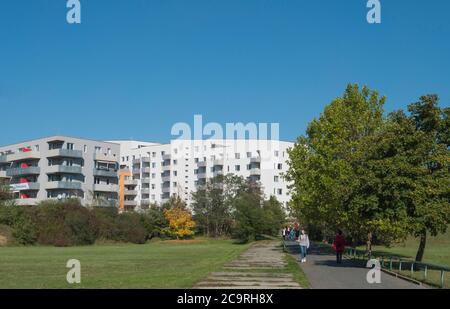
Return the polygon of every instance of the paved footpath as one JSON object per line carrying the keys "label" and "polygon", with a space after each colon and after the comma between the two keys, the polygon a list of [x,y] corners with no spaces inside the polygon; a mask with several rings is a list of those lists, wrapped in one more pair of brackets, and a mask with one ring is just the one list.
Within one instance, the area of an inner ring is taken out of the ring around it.
{"label": "paved footpath", "polygon": [[194,288],[201,289],[301,289],[300,285],[294,281],[292,274],[286,273],[276,273],[270,271],[283,269],[286,265],[285,258],[285,254],[281,249],[279,241],[270,241],[272,242],[256,243],[234,260],[225,265],[223,271],[211,273],[208,277],[195,285]]}
{"label": "paved footpath", "polygon": [[[419,289],[424,287],[390,275],[383,272],[381,274],[381,284],[369,284],[366,279],[368,269],[348,259],[343,259],[343,264],[337,264],[335,256],[322,251],[317,248],[312,247],[308,250],[307,263],[299,263],[307,277],[313,289]],[[288,249],[298,260],[299,256],[299,247],[297,243],[292,241],[285,242]]]}

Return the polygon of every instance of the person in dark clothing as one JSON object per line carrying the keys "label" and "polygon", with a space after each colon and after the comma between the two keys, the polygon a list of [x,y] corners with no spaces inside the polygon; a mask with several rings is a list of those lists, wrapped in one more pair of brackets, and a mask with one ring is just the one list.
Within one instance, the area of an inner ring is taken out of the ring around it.
{"label": "person in dark clothing", "polygon": [[336,252],[336,260],[338,264],[341,264],[342,262],[342,255],[345,249],[346,242],[345,238],[342,234],[342,230],[338,230],[337,236],[336,234],[332,247]]}

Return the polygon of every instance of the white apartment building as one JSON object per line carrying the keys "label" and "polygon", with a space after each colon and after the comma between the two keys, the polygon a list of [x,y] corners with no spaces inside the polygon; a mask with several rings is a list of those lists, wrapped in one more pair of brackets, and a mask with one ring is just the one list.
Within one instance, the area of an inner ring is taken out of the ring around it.
{"label": "white apartment building", "polygon": [[218,175],[234,174],[260,183],[266,198],[274,196],[285,205],[290,199],[288,185],[282,175],[287,171],[288,149],[294,145],[293,143],[273,140],[176,140],[168,144],[151,143],[136,141],[114,141],[110,143],[120,144],[120,167],[129,171],[124,182],[124,196],[125,208],[131,209],[137,206],[145,207],[152,203],[160,204],[168,201],[171,196],[179,196],[189,205],[192,201],[191,193],[196,191],[197,187],[205,183],[208,178],[212,178]]}
{"label": "white apartment building", "polygon": [[17,205],[34,205],[42,200],[53,199],[79,198],[83,205],[90,205],[97,200],[101,200],[103,206],[118,206],[118,165],[120,146],[113,143],[61,136],[54,136],[43,138],[0,147],[0,183],[10,184]]}

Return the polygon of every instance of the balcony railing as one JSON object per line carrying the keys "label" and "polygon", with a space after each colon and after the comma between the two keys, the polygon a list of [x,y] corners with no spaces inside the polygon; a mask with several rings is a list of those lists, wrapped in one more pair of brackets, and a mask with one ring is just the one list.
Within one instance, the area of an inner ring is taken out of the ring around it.
{"label": "balcony railing", "polygon": [[137,201],[129,200],[125,200],[124,202],[124,206],[133,207],[137,206]]}
{"label": "balcony railing", "polygon": [[54,189],[77,190],[81,190],[82,188],[82,183],[80,182],[60,181],[54,181],[52,182],[48,182],[46,185],[46,189]]}
{"label": "balcony railing", "polygon": [[140,174],[141,171],[140,168],[134,168],[132,171],[132,172],[135,176],[136,174]]}
{"label": "balcony railing", "polygon": [[94,156],[94,160],[99,161],[113,162],[117,162],[119,161],[118,157],[113,155],[113,154],[95,153]]}
{"label": "balcony railing", "polygon": [[40,184],[36,182],[28,182],[26,183],[19,183],[11,184],[10,187],[11,191],[16,192],[31,190],[39,190],[40,188]]}
{"label": "balcony railing", "polygon": [[118,185],[114,184],[94,184],[94,191],[103,192],[117,192],[118,190]]}
{"label": "balcony railing", "polygon": [[47,174],[63,173],[72,174],[81,174],[82,172],[82,167],[80,166],[69,166],[59,165],[55,165],[53,166],[49,166],[47,169]]}
{"label": "balcony railing", "polygon": [[83,153],[81,150],[65,149],[53,149],[49,151],[47,157],[51,158],[54,157],[59,157],[78,158],[83,158]]}
{"label": "balcony railing", "polygon": [[[125,190],[124,193],[124,195],[129,196],[134,196],[138,195],[138,192],[135,190]],[[144,190],[143,188],[142,190]]]}
{"label": "balcony railing", "polygon": [[206,161],[199,161],[198,163],[197,161],[197,166],[200,167],[206,167],[207,163]]}
{"label": "balcony railing", "polygon": [[124,180],[124,185],[129,186],[137,186],[138,184],[138,180],[132,179],[126,179],[128,180]]}
{"label": "balcony railing", "polygon": [[0,155],[0,163],[7,163],[8,161],[7,160],[7,156],[5,155]]}
{"label": "balcony railing", "polygon": [[250,170],[250,175],[251,175],[254,176],[252,175],[258,176],[256,175],[261,175],[261,169],[259,168],[253,168],[251,169]]}
{"label": "balcony railing", "polygon": [[224,160],[222,159],[216,159],[218,160],[214,160],[213,163],[214,166],[223,166],[224,164]]}
{"label": "balcony railing", "polygon": [[30,151],[28,152],[19,152],[11,154],[6,155],[8,163],[9,162],[18,161],[29,159],[40,159],[40,152],[36,151]]}
{"label": "balcony railing", "polygon": [[110,170],[104,169],[106,170],[98,169],[94,169],[93,172],[94,176],[104,177],[108,177],[117,178],[118,176],[118,174],[116,170]]}
{"label": "balcony railing", "polygon": [[6,171],[0,171],[0,178],[8,178]]}
{"label": "balcony railing", "polygon": [[19,176],[30,175],[39,175],[40,173],[40,168],[38,167],[29,167],[25,168],[16,168],[8,169],[6,172],[6,176],[9,177]]}

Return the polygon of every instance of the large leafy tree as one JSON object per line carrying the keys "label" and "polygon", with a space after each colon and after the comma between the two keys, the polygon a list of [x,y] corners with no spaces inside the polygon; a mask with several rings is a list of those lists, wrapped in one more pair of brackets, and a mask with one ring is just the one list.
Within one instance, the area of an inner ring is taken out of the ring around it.
{"label": "large leafy tree", "polygon": [[232,215],[234,207],[234,203],[238,195],[245,190],[246,184],[243,178],[233,175],[228,175],[224,176],[219,176],[207,180],[206,184],[198,189],[197,191],[192,193],[193,202],[192,207],[194,214],[194,218],[198,225],[198,229],[206,235],[214,237],[223,236],[229,234],[232,226]]}
{"label": "large leafy tree", "polygon": [[379,183],[375,173],[369,173],[364,165],[370,152],[371,140],[381,129],[383,125],[383,106],[385,101],[385,97],[380,97],[376,91],[372,91],[365,87],[361,89],[356,85],[348,85],[344,95],[334,100],[325,109],[319,119],[314,120],[309,124],[306,135],[299,138],[296,144],[290,151],[289,170],[285,176],[292,182],[293,199],[291,203],[294,213],[298,214],[299,218],[303,223],[316,225],[328,229],[343,229],[356,241],[367,240],[369,251],[373,233],[386,235],[385,242],[397,238],[405,233],[403,220],[396,209],[397,205],[382,203],[379,198]]}
{"label": "large leafy tree", "polygon": [[411,201],[409,211],[413,236],[420,237],[420,243],[416,257],[416,261],[422,261],[425,249],[427,232],[434,236],[440,233],[444,233],[450,223],[450,149],[450,123],[449,119],[450,108],[442,109],[438,106],[438,95],[421,96],[419,101],[408,106],[409,118],[415,131],[409,134],[416,137],[417,142],[409,152],[417,159],[410,164],[416,171],[416,186]]}

